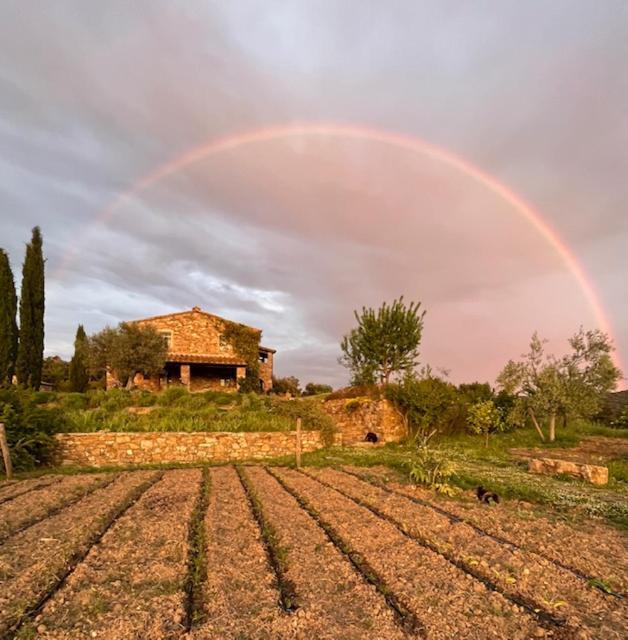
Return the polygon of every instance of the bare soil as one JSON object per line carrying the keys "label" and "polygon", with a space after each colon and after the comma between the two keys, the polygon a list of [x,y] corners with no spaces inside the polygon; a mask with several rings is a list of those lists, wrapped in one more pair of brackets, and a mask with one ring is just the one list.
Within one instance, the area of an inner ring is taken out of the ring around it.
{"label": "bare soil", "polygon": [[41,485],[18,496],[0,505],[0,542],[19,530],[23,529],[54,513],[58,510],[81,498],[114,479],[113,474],[85,474],[66,477],[57,482]]}
{"label": "bare soil", "polygon": [[[44,478],[0,487],[0,529],[6,537],[0,541],[0,640],[42,637],[53,640],[82,638],[204,640],[417,639],[514,639],[543,638],[584,640],[628,638],[627,599],[603,593],[590,582],[593,578],[625,593],[628,556],[624,533],[590,520],[571,521],[550,512],[510,499],[493,508],[480,505],[471,495],[453,500],[404,483],[384,469],[292,469],[252,466],[241,469],[241,478],[233,467],[210,468],[208,485],[201,483],[201,470],[148,471]],[[286,583],[295,602],[286,607]]]}
{"label": "bare soil", "polygon": [[595,465],[604,465],[610,460],[628,456],[628,441],[623,438],[616,438],[596,436],[589,436],[582,439],[577,446],[563,449],[519,448],[510,449],[509,452],[515,456],[527,459],[532,458],[551,458]]}
{"label": "bare soil", "polygon": [[64,585],[47,604],[35,621],[39,637],[58,640],[81,637],[126,639],[141,638],[148,640],[179,637],[185,626],[184,585],[186,574],[188,523],[200,481],[200,470],[174,470],[166,473],[162,479],[145,493],[108,531],[98,545],[94,547]]}
{"label": "bare soil", "polygon": [[356,499],[374,508],[397,523],[404,531],[433,547],[456,563],[468,573],[493,584],[495,589],[514,602],[522,601],[533,611],[544,611],[548,616],[565,620],[565,626],[572,629],[580,628],[603,633],[605,638],[622,638],[625,631],[624,617],[628,612],[625,608],[596,589],[591,588],[574,574],[552,563],[538,553],[517,548],[481,534],[478,530],[463,522],[454,522],[438,511],[414,502],[400,494],[390,493],[338,470],[313,471],[313,476],[336,487]]}
{"label": "bare soil", "polygon": [[498,507],[488,507],[479,503],[471,491],[461,499],[451,499],[424,488],[395,482],[394,475],[387,468],[373,468],[366,469],[348,467],[347,471],[369,478],[375,476],[386,483],[389,488],[414,498],[418,498],[479,528],[489,534],[515,544],[525,550],[537,553],[545,558],[570,568],[586,577],[602,580],[619,593],[624,594],[628,591],[628,537],[626,533],[608,525],[588,519],[567,520],[563,515],[559,516],[549,510],[518,500],[503,500]]}

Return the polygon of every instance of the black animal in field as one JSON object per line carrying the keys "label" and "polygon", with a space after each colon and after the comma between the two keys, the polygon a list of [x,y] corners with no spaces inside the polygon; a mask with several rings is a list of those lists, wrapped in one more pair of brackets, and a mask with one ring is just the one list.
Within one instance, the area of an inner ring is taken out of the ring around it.
{"label": "black animal in field", "polygon": [[368,432],[365,437],[365,441],[368,442],[373,443],[377,443],[379,439],[377,435],[373,432]]}
{"label": "black animal in field", "polygon": [[485,504],[491,504],[491,500],[495,504],[499,503],[500,500],[498,494],[495,492],[487,490],[482,486],[477,486],[476,493],[477,499],[481,502]]}

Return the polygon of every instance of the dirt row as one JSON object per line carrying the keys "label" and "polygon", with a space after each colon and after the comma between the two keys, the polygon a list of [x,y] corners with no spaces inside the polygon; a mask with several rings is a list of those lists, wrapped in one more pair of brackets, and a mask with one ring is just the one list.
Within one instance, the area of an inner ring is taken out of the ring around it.
{"label": "dirt row", "polygon": [[119,518],[71,575],[62,588],[51,598],[33,623],[39,637],[57,640],[83,637],[127,639],[135,638],[154,639],[179,637],[183,631],[185,617],[184,586],[187,570],[189,520],[198,491],[201,474],[199,470],[174,470],[168,472]]}
{"label": "dirt row", "polygon": [[211,469],[211,483],[208,508],[205,520],[207,564],[207,578],[204,588],[202,618],[204,622],[191,633],[193,639],[269,639],[282,637],[285,624],[279,606],[279,595],[261,538],[261,533],[252,515],[244,489],[235,470],[231,467]]}
{"label": "dirt row", "polygon": [[28,527],[79,500],[89,493],[113,481],[115,477],[113,474],[86,474],[66,477],[57,482],[39,487],[20,494],[13,499],[0,505],[0,542],[17,532]]}
{"label": "dirt row", "polygon": [[269,521],[276,530],[281,547],[284,551],[288,577],[294,585],[297,596],[298,611],[290,622],[296,637],[312,637],[330,640],[340,638],[356,640],[365,637],[390,638],[402,638],[406,636],[396,622],[393,612],[384,599],[355,569],[343,554],[329,539],[315,521],[299,505],[294,497],[287,493],[275,479],[261,468],[253,468],[246,471],[254,485]]}
{"label": "dirt row", "polygon": [[468,573],[488,582],[512,601],[525,603],[533,612],[538,610],[556,619],[564,619],[567,628],[587,630],[588,634],[602,633],[604,638],[623,638],[628,631],[625,621],[627,612],[623,604],[586,584],[571,573],[560,568],[534,553],[514,548],[482,535],[466,523],[453,523],[446,517],[430,508],[415,503],[400,494],[393,494],[341,472],[332,470],[313,470],[308,472],[321,481],[332,485],[340,491],[389,519],[409,535],[437,551]]}
{"label": "dirt row", "polygon": [[301,496],[336,530],[353,552],[361,555],[385,583],[419,619],[429,638],[526,638],[545,633],[535,618],[497,593],[487,590],[482,582],[474,580],[438,555],[404,536],[397,528],[337,492],[298,472],[283,469],[274,471],[291,489]]}
{"label": "dirt row", "polygon": [[45,476],[18,481],[13,481],[5,482],[0,485],[0,505],[5,503],[33,490],[50,485],[62,479],[64,476],[56,475]]}
{"label": "dirt row", "polygon": [[422,488],[401,483],[390,480],[390,471],[383,468],[365,468],[347,467],[346,471],[356,474],[366,479],[376,478],[384,483],[389,489],[429,503],[485,531],[491,535],[512,543],[571,569],[586,577],[600,579],[619,593],[628,593],[628,538],[624,533],[610,526],[588,520],[584,523],[568,522],[561,518],[540,513],[527,503],[515,500],[502,501],[498,508],[487,508],[472,497],[466,501],[437,498],[434,493]]}
{"label": "dirt row", "polygon": [[122,474],[112,483],[91,493],[78,502],[8,539],[0,548],[0,638],[14,638],[12,630],[23,620],[25,615],[40,605],[57,587],[64,577],[83,557],[104,532],[121,510],[159,476],[154,472],[135,472]]}

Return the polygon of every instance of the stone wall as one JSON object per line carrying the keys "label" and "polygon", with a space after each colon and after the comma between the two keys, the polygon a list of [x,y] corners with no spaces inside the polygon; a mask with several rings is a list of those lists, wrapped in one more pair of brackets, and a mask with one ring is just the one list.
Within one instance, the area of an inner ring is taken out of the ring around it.
{"label": "stone wall", "polygon": [[599,485],[608,484],[609,474],[607,467],[574,462],[565,460],[545,458],[539,459],[530,459],[528,466],[528,471],[532,473],[551,475],[567,474],[577,478],[583,479],[591,483]]}
{"label": "stone wall", "polygon": [[324,409],[333,419],[338,429],[341,445],[351,445],[364,442],[367,432],[373,432],[378,436],[379,442],[384,443],[401,441],[406,435],[406,429],[401,417],[390,402],[384,399],[376,400],[366,397],[361,398],[328,400],[322,404]]}
{"label": "stone wall", "polygon": [[[96,432],[92,433],[68,433],[55,435],[59,447],[58,460],[61,465],[93,466],[124,465],[162,463],[187,463],[222,462],[252,459],[259,459],[295,454],[296,432],[198,432],[194,433],[172,432]],[[320,431],[302,431],[302,450],[307,453],[324,447]]]}

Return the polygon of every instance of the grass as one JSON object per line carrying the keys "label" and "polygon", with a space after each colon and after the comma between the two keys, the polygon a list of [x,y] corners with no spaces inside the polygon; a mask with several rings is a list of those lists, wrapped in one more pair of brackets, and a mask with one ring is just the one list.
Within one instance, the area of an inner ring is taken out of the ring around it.
{"label": "grass", "polygon": [[46,394],[47,406],[60,408],[64,415],[63,432],[97,432],[102,431],[123,432],[269,432],[294,430],[297,416],[301,418],[305,430],[320,430],[330,438],[334,429],[333,420],[322,410],[322,398],[306,398],[290,401],[258,395],[208,391],[201,393],[190,393],[181,388],[171,388],[159,394],[118,390],[93,392],[82,394]]}

